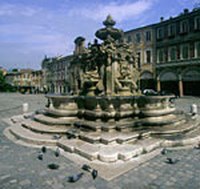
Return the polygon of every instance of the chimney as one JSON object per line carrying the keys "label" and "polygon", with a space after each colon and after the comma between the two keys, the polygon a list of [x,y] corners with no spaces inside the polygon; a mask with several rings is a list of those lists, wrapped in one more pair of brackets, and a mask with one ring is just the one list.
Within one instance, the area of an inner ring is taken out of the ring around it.
{"label": "chimney", "polygon": [[164,21],[164,17],[160,17],[160,22],[163,22]]}

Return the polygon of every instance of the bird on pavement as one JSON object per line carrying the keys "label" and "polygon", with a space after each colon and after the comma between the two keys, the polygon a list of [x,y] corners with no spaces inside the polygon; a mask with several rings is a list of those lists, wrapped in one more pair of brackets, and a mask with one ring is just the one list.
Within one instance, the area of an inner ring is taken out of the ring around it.
{"label": "bird on pavement", "polygon": [[54,153],[56,157],[59,157],[60,155],[60,149],[57,147]]}
{"label": "bird on pavement", "polygon": [[47,150],[46,146],[42,146],[41,151],[42,153],[46,153]]}
{"label": "bird on pavement", "polygon": [[166,163],[170,164],[174,164],[178,162],[179,160],[178,159],[174,159],[167,157]]}
{"label": "bird on pavement", "polygon": [[80,177],[82,177],[84,173],[81,172],[81,173],[69,176],[68,178],[68,182],[73,182],[71,183],[76,182],[80,179],[82,178]]}
{"label": "bird on pavement", "polygon": [[76,136],[72,134],[68,134],[67,137],[67,139],[75,139],[76,137]]}
{"label": "bird on pavement", "polygon": [[98,171],[94,169],[93,169],[91,174],[94,180],[95,178],[96,180],[96,178],[98,175]]}
{"label": "bird on pavement", "polygon": [[166,148],[163,148],[161,152],[162,155],[168,154],[166,153],[168,152]]}
{"label": "bird on pavement", "polygon": [[200,143],[198,143],[197,146],[194,147],[194,149],[200,150]]}
{"label": "bird on pavement", "polygon": [[39,160],[43,160],[43,153],[40,152],[37,157]]}
{"label": "bird on pavement", "polygon": [[58,134],[54,134],[56,135],[53,135],[53,139],[57,140],[61,138],[62,136]]}
{"label": "bird on pavement", "polygon": [[59,165],[54,163],[50,163],[52,164],[48,164],[48,168],[51,169],[58,169],[59,167]]}
{"label": "bird on pavement", "polygon": [[83,171],[84,170],[90,172],[92,172],[92,169],[89,165],[85,164],[82,166]]}
{"label": "bird on pavement", "polygon": [[95,180],[98,175],[98,171],[94,169],[92,169],[89,165],[85,164],[82,166],[83,171],[84,170],[90,172],[93,178],[93,180],[94,178]]}

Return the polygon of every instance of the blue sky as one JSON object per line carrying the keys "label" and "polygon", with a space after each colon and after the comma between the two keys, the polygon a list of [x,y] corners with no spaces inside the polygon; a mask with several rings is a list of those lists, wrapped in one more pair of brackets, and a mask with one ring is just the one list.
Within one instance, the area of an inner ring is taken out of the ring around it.
{"label": "blue sky", "polygon": [[183,11],[184,8],[193,9],[195,3],[198,3],[200,0],[0,0],[0,67],[3,67],[7,69],[14,68],[27,68],[40,69],[41,62],[45,55],[50,56],[55,56],[72,54],[74,47],[74,39],[78,36],[82,36],[86,38],[86,44],[94,39],[94,34],[96,30],[102,27],[102,22],[108,14],[111,14],[117,22],[116,27],[124,30],[124,31],[158,22],[161,16],[168,18],[171,16],[176,16]]}

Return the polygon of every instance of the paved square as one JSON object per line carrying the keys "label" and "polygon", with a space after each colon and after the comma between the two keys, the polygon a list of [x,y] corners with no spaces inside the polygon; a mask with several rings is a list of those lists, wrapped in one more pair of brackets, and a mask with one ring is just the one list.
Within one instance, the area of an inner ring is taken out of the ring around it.
{"label": "paved square", "polygon": [[[3,135],[3,131],[8,125],[1,121],[0,124],[0,150],[1,154],[0,159],[0,185],[2,189],[15,189],[19,188],[34,189],[53,188],[51,189],[68,188],[129,188],[200,188],[200,163],[199,165],[200,157],[200,151],[196,150],[192,148],[169,151],[166,155],[159,154],[154,158],[136,168],[131,170],[109,182],[99,177],[97,177],[94,181],[89,173],[85,172],[82,178],[77,183],[71,183],[67,182],[67,177],[73,174],[82,172],[81,167],[63,156],[55,157],[52,150],[48,149],[42,161],[38,160],[37,158],[39,150],[36,148],[30,148],[16,144],[9,140]],[[28,102],[29,104],[30,112],[44,107],[46,100],[43,95],[32,95],[10,94],[0,93],[0,115],[1,119],[10,117],[22,113],[22,103]],[[200,102],[200,98],[186,97],[181,99],[177,99],[176,103],[181,110],[189,111],[189,107],[192,103],[196,103],[199,108]],[[170,157],[180,159],[177,163],[173,165],[165,163],[166,157]],[[60,165],[59,170],[51,170],[47,168],[48,164],[55,162]]]}

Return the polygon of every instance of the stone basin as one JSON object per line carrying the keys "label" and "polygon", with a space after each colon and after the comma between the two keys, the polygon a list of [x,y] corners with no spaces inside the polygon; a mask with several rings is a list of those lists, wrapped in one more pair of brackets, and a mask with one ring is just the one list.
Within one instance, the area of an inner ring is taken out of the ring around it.
{"label": "stone basin", "polygon": [[[175,111],[174,103],[170,100],[174,97],[172,96],[75,96],[59,95],[49,94],[45,96],[47,97],[49,103],[46,109],[47,114],[50,114],[55,117],[61,116],[76,117],[78,123],[81,119],[81,122],[87,121],[87,124],[82,125],[87,125],[90,129],[90,125],[88,125],[91,121],[91,125],[97,124],[107,125],[108,130],[109,132],[109,123],[112,129],[117,128],[112,125],[118,125],[119,128],[119,123],[123,125],[128,121],[130,126],[131,123],[134,128],[134,126],[143,124],[146,126],[151,125],[165,125],[172,122],[172,117],[174,118],[173,122],[177,121],[176,120],[176,115],[171,116]],[[134,120],[137,119],[137,121]]]}

